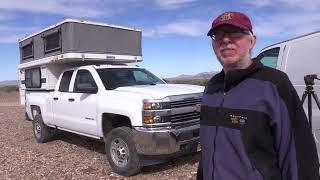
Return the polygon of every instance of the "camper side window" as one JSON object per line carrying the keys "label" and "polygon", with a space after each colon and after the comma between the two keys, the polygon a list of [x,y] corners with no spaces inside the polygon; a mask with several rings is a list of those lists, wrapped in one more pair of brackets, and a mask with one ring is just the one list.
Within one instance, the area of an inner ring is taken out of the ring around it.
{"label": "camper side window", "polygon": [[276,68],[278,59],[279,51],[280,51],[280,47],[275,48],[271,49],[270,49],[261,53],[257,56],[256,60],[260,60],[265,66],[270,66],[268,67]]}
{"label": "camper side window", "polygon": [[22,47],[22,59],[24,60],[30,58],[34,56],[33,53],[33,42],[30,43]]}
{"label": "camper side window", "polygon": [[45,53],[50,53],[56,51],[61,50],[61,35],[60,31],[53,33],[48,35],[44,37],[44,47]]}
{"label": "camper side window", "polygon": [[41,74],[40,67],[36,68],[28,69],[25,70],[25,84],[26,88],[40,88],[41,86]]}
{"label": "camper side window", "polygon": [[64,72],[62,77],[61,80],[59,87],[59,92],[67,92],[69,91],[69,87],[71,79],[73,72],[74,71],[68,71]]}

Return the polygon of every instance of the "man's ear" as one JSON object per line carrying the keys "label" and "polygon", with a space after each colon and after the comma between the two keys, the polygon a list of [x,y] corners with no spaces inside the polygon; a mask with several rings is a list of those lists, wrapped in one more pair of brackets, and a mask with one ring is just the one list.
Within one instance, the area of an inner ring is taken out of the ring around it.
{"label": "man's ear", "polygon": [[253,49],[254,45],[255,47],[256,41],[256,35],[252,35],[250,39],[251,39],[251,48],[249,49]]}

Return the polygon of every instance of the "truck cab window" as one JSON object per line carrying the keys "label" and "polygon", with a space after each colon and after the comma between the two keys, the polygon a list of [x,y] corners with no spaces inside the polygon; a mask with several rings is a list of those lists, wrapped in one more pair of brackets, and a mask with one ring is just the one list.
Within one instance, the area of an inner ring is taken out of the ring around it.
{"label": "truck cab window", "polygon": [[76,92],[82,92],[77,88],[85,86],[88,87],[97,87],[97,86],[91,74],[88,70],[79,70],[76,77],[73,91]]}
{"label": "truck cab window", "polygon": [[144,85],[149,84],[153,84],[155,80],[154,77],[155,76],[150,76],[150,75],[140,71],[134,71],[133,73],[137,83],[138,84]]}
{"label": "truck cab window", "polygon": [[256,60],[260,60],[265,66],[270,66],[268,67],[276,68],[278,59],[279,51],[280,51],[280,47],[275,48],[271,49],[270,49],[261,53],[257,56]]}
{"label": "truck cab window", "polygon": [[106,89],[109,90],[115,89],[119,87],[131,86],[140,85],[147,85],[164,84],[164,82],[148,71],[144,69],[128,68],[121,68],[123,69],[117,68],[107,68],[103,69],[97,69],[97,71]]}
{"label": "truck cab window", "polygon": [[74,71],[66,71],[65,73],[64,71],[59,87],[59,91],[62,92],[68,92],[71,79],[73,72]]}

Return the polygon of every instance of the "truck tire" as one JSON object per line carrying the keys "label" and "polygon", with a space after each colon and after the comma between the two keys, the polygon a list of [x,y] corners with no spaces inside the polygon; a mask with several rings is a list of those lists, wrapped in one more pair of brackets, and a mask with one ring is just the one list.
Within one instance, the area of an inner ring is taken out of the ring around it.
{"label": "truck tire", "polygon": [[132,136],[131,129],[127,127],[121,127],[113,129],[109,132],[106,138],[105,143],[106,156],[113,171],[121,175],[126,176],[131,176],[137,174],[141,169],[141,165],[135,146],[133,139],[132,141]]}
{"label": "truck tire", "polygon": [[43,123],[43,120],[41,114],[39,114],[35,116],[33,122],[33,130],[34,136],[37,142],[40,143],[44,143],[49,141],[52,135],[51,134],[51,128],[47,126]]}
{"label": "truck tire", "polygon": [[25,120],[30,121],[31,121],[31,120],[28,115],[26,111],[25,114]]}

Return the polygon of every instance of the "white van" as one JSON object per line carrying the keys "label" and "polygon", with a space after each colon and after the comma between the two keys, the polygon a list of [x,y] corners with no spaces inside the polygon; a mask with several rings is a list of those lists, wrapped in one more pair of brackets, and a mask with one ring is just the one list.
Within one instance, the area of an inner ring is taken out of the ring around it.
{"label": "white van", "polygon": [[[260,53],[256,58],[261,61],[264,65],[278,69],[286,73],[294,86],[300,98],[301,99],[306,89],[306,86],[304,80],[304,76],[311,74],[316,74],[320,79],[320,31],[319,31],[304,35],[281,42],[271,45],[263,49]],[[312,127],[314,131],[316,139],[318,150],[318,155],[320,148],[320,110],[317,105],[313,97],[312,98]],[[314,93],[320,98],[320,80],[315,79],[313,87],[314,89]],[[303,104],[306,113],[308,116],[308,98],[306,98]]]}

